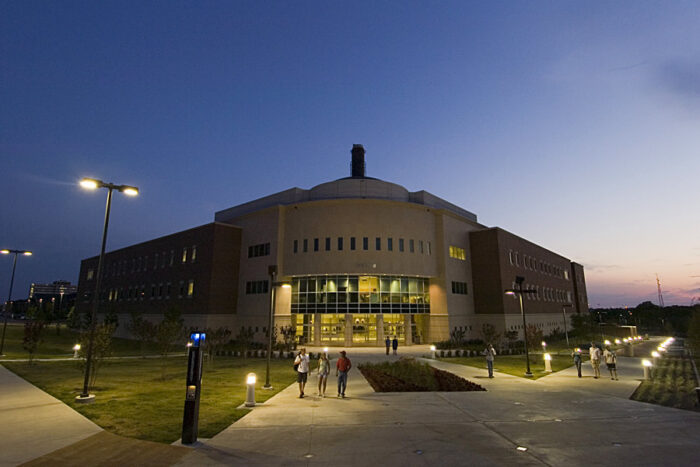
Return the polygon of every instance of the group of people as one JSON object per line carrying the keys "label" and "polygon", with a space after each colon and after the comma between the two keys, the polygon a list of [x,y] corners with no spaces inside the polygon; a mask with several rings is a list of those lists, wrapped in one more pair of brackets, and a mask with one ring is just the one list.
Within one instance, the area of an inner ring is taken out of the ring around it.
{"label": "group of people", "polygon": [[[310,370],[310,358],[305,348],[301,348],[294,361],[294,366],[297,372],[297,381],[299,385],[299,398],[305,398],[304,392]],[[336,370],[335,374],[337,378],[338,391],[337,398],[345,398],[345,394],[347,385],[347,379],[348,373],[353,366],[345,351],[341,351],[340,356],[336,362]],[[326,352],[320,355],[317,369],[318,379],[318,390],[317,395],[322,398],[325,397],[327,382],[331,369],[330,361]]]}
{"label": "group of people", "polygon": [[[606,366],[610,373],[611,380],[618,380],[617,367],[616,369],[617,357],[615,352],[608,347],[601,353],[601,349],[592,342],[589,351],[591,364],[594,374],[595,379],[600,378],[600,368],[601,360],[605,361]],[[493,363],[496,355],[496,351],[490,343],[481,354],[485,356],[488,372],[488,377],[493,379]],[[582,378],[582,358],[580,349],[577,348],[572,354],[574,363],[577,369],[578,377]]]}
{"label": "group of people", "polygon": [[[604,360],[610,375],[611,380],[619,380],[616,367],[617,359],[616,353],[607,346],[601,354],[601,349],[592,342],[589,349],[590,361],[594,374],[594,378],[597,379],[601,377],[600,368],[601,360]],[[581,372],[582,361],[580,349],[576,349],[573,354],[574,362],[577,368],[579,378],[582,377]]]}
{"label": "group of people", "polygon": [[397,356],[398,344],[398,340],[397,336],[393,336],[393,340],[389,337],[387,336],[385,340],[386,351],[386,355],[389,355],[390,347],[393,349],[393,354]]}

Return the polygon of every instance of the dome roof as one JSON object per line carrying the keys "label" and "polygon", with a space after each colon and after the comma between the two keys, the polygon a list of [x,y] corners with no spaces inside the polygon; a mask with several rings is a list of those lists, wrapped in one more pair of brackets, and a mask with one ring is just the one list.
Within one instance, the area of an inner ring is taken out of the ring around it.
{"label": "dome roof", "polygon": [[408,202],[410,198],[408,190],[397,184],[392,183],[373,178],[363,177],[349,177],[320,184],[314,187],[309,190],[309,200],[360,198],[383,199]]}

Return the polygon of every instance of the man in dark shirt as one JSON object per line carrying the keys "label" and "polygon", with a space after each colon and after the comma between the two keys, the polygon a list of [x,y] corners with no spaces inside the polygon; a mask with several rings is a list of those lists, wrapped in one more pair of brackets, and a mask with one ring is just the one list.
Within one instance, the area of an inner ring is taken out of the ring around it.
{"label": "man in dark shirt", "polygon": [[345,394],[347,383],[347,375],[352,366],[350,359],[346,355],[345,350],[340,352],[341,357],[337,360],[336,369],[336,375],[338,378],[338,398],[345,398]]}

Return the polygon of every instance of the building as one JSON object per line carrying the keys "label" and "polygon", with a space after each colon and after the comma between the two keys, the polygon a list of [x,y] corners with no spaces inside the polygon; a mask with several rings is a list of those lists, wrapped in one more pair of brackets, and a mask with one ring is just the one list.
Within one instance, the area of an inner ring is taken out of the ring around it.
{"label": "building", "polygon": [[78,287],[69,281],[58,280],[48,284],[31,283],[28,296],[29,300],[39,301],[37,300],[51,301],[52,299],[56,301],[66,301],[73,300],[77,292]]}
{"label": "building", "polygon": [[[524,300],[529,322],[541,328],[545,334],[564,327],[563,311],[568,305],[570,313],[587,310],[583,268],[566,258],[501,229],[480,225],[475,214],[424,191],[410,192],[402,186],[365,176],[365,148],[355,144],[352,149],[351,176],[305,189],[293,188],[215,213],[213,223],[108,253],[104,270],[101,311],[110,306],[119,313],[140,312],[156,320],[168,306],[181,309],[189,325],[203,327],[227,326],[236,334],[241,327],[249,328],[261,342],[267,330],[272,288],[275,292],[274,318],[276,327],[293,325],[299,342],[334,345],[383,345],[384,337],[396,335],[402,344],[425,343],[448,339],[453,329],[462,330],[468,339],[481,337],[482,324],[493,324],[499,332],[513,329],[523,333],[518,302],[503,292],[512,287],[516,276],[526,277],[526,286],[538,291]],[[82,260],[79,285],[79,307],[89,311],[98,257]]]}

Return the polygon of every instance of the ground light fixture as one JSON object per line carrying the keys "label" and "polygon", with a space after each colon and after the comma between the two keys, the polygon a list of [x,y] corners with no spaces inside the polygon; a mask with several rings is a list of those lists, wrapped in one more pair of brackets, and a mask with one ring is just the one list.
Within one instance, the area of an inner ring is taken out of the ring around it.
{"label": "ground light fixture", "polygon": [[552,358],[550,353],[544,353],[545,371],[551,373],[552,371],[551,362]]}
{"label": "ground light fixture", "polygon": [[324,347],[323,350],[325,354],[328,354],[329,350],[329,348],[328,347]]}
{"label": "ground light fixture", "polygon": [[604,343],[606,346],[610,346],[611,345],[611,341],[606,339],[604,342]]}
{"label": "ground light fixture", "polygon": [[7,298],[7,305],[4,309],[4,321],[2,335],[0,342],[0,355],[3,355],[6,330],[9,316],[11,309],[12,302],[11,301],[11,297],[18,255],[31,256],[32,252],[28,250],[6,249],[1,249],[0,253],[4,255],[14,254],[12,272],[8,295]]}
{"label": "ground light fixture", "polygon": [[73,347],[74,353],[73,358],[78,358],[78,352],[80,351],[81,347],[81,345],[79,344],[75,344]]}
{"label": "ground light fixture", "polygon": [[431,345],[430,348],[430,350],[432,354],[432,359],[436,359],[436,347],[435,345]]}
{"label": "ground light fixture", "polygon": [[646,380],[650,380],[651,378],[651,369],[653,365],[651,361],[647,359],[643,359],[642,362],[643,367],[644,371],[644,379]]}
{"label": "ground light fixture", "polygon": [[535,294],[538,292],[534,289],[523,289],[523,283],[526,279],[522,276],[516,276],[516,281],[517,288],[513,289],[508,289],[503,292],[507,295],[518,297],[523,324],[523,332],[526,361],[526,371],[525,376],[529,378],[533,376],[530,370],[529,359],[529,354],[527,334],[526,316],[524,311],[523,298],[522,300],[523,294]]}
{"label": "ground light fixture", "polygon": [[257,378],[255,373],[249,373],[246,378],[246,383],[247,387],[246,396],[245,407],[253,407],[256,405],[255,398],[255,386]]}
{"label": "ground light fixture", "polygon": [[619,339],[615,339],[614,341],[616,345],[620,345],[621,344],[621,340]]}
{"label": "ground light fixture", "polygon": [[90,328],[87,346],[84,380],[83,389],[80,395],[76,397],[76,402],[83,403],[89,403],[94,401],[95,396],[89,394],[89,383],[93,352],[97,315],[99,304],[100,289],[104,259],[112,196],[112,192],[116,190],[128,196],[136,196],[139,192],[138,188],[130,185],[123,185],[106,182],[98,179],[88,178],[83,178],[78,184],[83,188],[89,190],[95,190],[99,188],[105,188],[108,190],[103,227],[101,250],[98,263],[95,281],[95,289],[92,301],[92,306]]}

